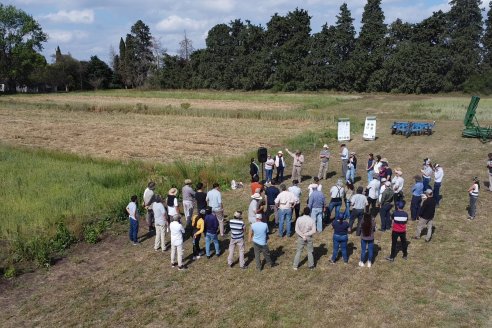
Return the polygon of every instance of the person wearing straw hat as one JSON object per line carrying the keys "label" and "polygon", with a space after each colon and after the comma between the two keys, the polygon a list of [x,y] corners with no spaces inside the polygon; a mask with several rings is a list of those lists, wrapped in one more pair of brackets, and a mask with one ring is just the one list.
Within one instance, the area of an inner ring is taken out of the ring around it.
{"label": "person wearing straw hat", "polygon": [[246,269],[245,261],[244,256],[244,241],[245,225],[242,219],[242,211],[236,211],[233,218],[229,222],[230,230],[231,234],[231,238],[229,246],[229,254],[227,260],[228,266],[232,268],[234,251],[237,244],[239,251],[239,264],[241,269]]}
{"label": "person wearing straw hat", "polygon": [[433,171],[431,162],[429,158],[425,158],[423,164],[423,166],[421,170],[423,183],[424,190],[425,190],[429,189],[430,181],[431,183],[431,178]]}
{"label": "person wearing straw hat", "polygon": [[444,174],[443,168],[438,163],[434,165],[434,182],[433,193],[436,200],[437,207],[438,206],[439,206],[441,198],[440,191]]}
{"label": "person wearing straw hat", "polygon": [[286,147],[286,152],[294,159],[293,164],[292,173],[292,177],[291,175],[292,180],[297,180],[302,183],[302,167],[304,163],[304,156],[300,150],[296,150],[295,153],[290,152]]}
{"label": "person wearing straw hat", "polygon": [[256,222],[256,216],[259,212],[260,206],[260,202],[262,201],[262,197],[260,193],[256,192],[251,196],[251,200],[248,211],[248,221],[251,225],[252,224]]}
{"label": "person wearing straw hat", "polygon": [[146,210],[146,216],[145,216],[148,227],[148,236],[151,236],[150,235],[155,228],[154,227],[154,215],[152,207],[152,203],[154,202],[155,198],[154,192],[156,184],[152,181],[150,181],[147,187],[144,192],[143,197],[143,206]]}
{"label": "person wearing straw hat", "polygon": [[324,144],[323,148],[320,152],[320,165],[318,173],[318,179],[327,179],[327,173],[330,156],[329,146],[326,144]]}
{"label": "person wearing straw hat", "polygon": [[392,182],[392,186],[394,193],[394,202],[396,208],[396,202],[403,200],[404,194],[403,196],[404,179],[402,176],[403,173],[401,168],[397,167],[394,171],[395,174],[391,181]]}
{"label": "person wearing straw hat", "polygon": [[169,217],[172,217],[178,214],[179,214],[179,206],[177,196],[177,192],[178,192],[177,188],[174,187],[169,190],[167,197],[166,206],[167,204],[167,212]]}
{"label": "person wearing straw hat", "polygon": [[191,224],[194,208],[195,192],[191,186],[193,180],[189,179],[185,179],[183,189],[182,187],[183,209],[186,220],[186,229],[189,234],[191,234]]}
{"label": "person wearing straw hat", "polygon": [[283,152],[280,150],[279,150],[275,158],[274,165],[275,163],[276,171],[276,177],[275,179],[277,183],[279,183],[283,182],[284,178],[284,171],[286,166],[284,157],[283,156]]}

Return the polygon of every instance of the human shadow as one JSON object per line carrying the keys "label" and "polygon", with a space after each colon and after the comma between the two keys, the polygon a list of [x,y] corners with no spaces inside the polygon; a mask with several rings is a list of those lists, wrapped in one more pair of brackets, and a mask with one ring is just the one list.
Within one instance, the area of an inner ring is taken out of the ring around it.
{"label": "human shadow", "polygon": [[[322,256],[326,255],[328,254],[328,250],[325,243],[323,243],[318,246],[313,248],[313,253],[314,263],[315,267],[317,263],[318,263]],[[307,263],[307,253],[301,261],[300,260],[299,266],[301,266]],[[306,247],[304,250],[308,251],[307,250]]]}
{"label": "human shadow", "polygon": [[327,179],[329,179],[335,176],[336,176],[337,172],[336,174],[336,171],[330,171],[332,172],[328,172],[327,175]]}

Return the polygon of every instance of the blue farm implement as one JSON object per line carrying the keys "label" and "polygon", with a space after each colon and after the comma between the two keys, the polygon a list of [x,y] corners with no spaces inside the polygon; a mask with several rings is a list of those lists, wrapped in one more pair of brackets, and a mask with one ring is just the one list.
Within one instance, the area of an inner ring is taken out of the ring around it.
{"label": "blue farm implement", "polygon": [[403,135],[407,137],[414,135],[432,135],[434,126],[435,126],[435,121],[431,123],[423,122],[394,122],[391,128],[392,134]]}

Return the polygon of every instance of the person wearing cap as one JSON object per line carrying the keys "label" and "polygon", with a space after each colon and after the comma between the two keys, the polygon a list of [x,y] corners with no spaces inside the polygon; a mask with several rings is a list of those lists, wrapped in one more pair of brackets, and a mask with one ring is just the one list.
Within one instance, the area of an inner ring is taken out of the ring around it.
{"label": "person wearing cap", "polygon": [[473,179],[473,183],[469,189],[468,190],[469,198],[468,215],[468,219],[471,220],[475,219],[476,211],[476,206],[479,195],[480,187],[480,183],[478,177],[474,177]]}
{"label": "person wearing cap", "polygon": [[264,162],[264,167],[266,179],[266,182],[271,182],[273,177],[273,168],[275,165],[275,161],[270,154],[269,154],[265,163]]}
{"label": "person wearing cap", "polygon": [[412,192],[411,207],[411,218],[413,221],[417,220],[421,205],[422,201],[422,197],[421,196],[424,192],[422,180],[422,177],[419,175],[414,175],[415,183],[412,187],[411,192]]}
{"label": "person wearing cap", "polygon": [[347,168],[349,157],[349,151],[345,144],[341,144],[340,147],[341,151],[340,153],[340,157],[342,165],[342,177],[344,177],[345,178],[347,174]]}
{"label": "person wearing cap", "polygon": [[129,236],[130,240],[133,244],[134,245],[139,245],[138,238],[138,232],[139,224],[138,217],[137,200],[137,196],[132,194],[131,199],[131,200],[128,205],[127,204],[126,210],[128,214],[130,225],[129,232]]}
{"label": "person wearing cap", "polygon": [[291,152],[287,149],[285,149],[287,153],[293,157],[294,161],[293,160],[292,176],[291,178],[299,181],[302,182],[302,167],[304,163],[304,156],[300,150],[296,150],[295,154]]}
{"label": "person wearing cap", "polygon": [[350,204],[352,208],[352,212],[351,214],[349,223],[350,227],[350,231],[352,231],[355,220],[357,217],[357,222],[356,235],[359,236],[360,234],[360,230],[361,224],[365,210],[365,209],[369,204],[367,198],[363,193],[363,187],[359,186],[357,189],[356,194],[350,198]]}
{"label": "person wearing cap", "polygon": [[286,229],[286,234],[289,238],[291,234],[291,228],[292,210],[296,202],[296,198],[293,193],[287,190],[285,184],[281,184],[280,187],[281,191],[279,195],[275,198],[275,203],[278,208],[279,226],[279,236],[282,238],[284,235],[284,224]]}
{"label": "person wearing cap", "polygon": [[165,239],[166,231],[169,228],[168,224],[168,220],[167,213],[162,203],[162,199],[161,195],[157,195],[155,201],[152,205],[152,209],[154,214],[156,233],[154,246],[154,250],[158,252],[159,246],[163,252],[167,250],[166,245]]}
{"label": "person wearing cap", "polygon": [[444,173],[443,169],[440,164],[435,164],[434,169],[434,181],[433,194],[436,201],[438,207],[441,199],[440,190],[442,184],[442,180],[444,175]]}
{"label": "person wearing cap", "polygon": [[313,242],[313,236],[316,232],[316,224],[310,216],[311,211],[309,207],[305,207],[303,210],[303,215],[296,220],[295,231],[298,234],[296,253],[293,264],[293,269],[296,270],[298,269],[301,254],[304,247],[307,247],[308,267],[310,269],[314,269]]}
{"label": "person wearing cap", "polygon": [[251,225],[252,224],[256,222],[256,215],[259,214],[260,207],[260,203],[262,200],[262,196],[258,193],[256,193],[251,196],[250,206],[249,204],[248,213],[248,221]]}
{"label": "person wearing cap", "polygon": [[218,240],[217,231],[219,227],[219,223],[217,218],[211,207],[207,207],[205,215],[204,223],[205,227],[205,235],[206,255],[209,260],[211,258],[210,245],[212,241],[214,243],[215,251],[216,256],[220,256],[220,248]]}
{"label": "person wearing cap", "polygon": [[265,199],[266,205],[266,207],[264,221],[268,224],[270,224],[270,216],[273,212],[274,216],[274,224],[277,225],[278,223],[278,211],[275,202],[276,197],[280,194],[280,190],[275,186],[270,183],[272,182],[267,182],[266,184],[265,195],[266,201]]}
{"label": "person wearing cap", "polygon": [[395,169],[395,175],[391,180],[394,193],[394,200],[395,206],[396,208],[396,203],[401,200],[403,200],[404,194],[403,196],[404,179],[402,176],[403,173],[401,168],[399,167]]}
{"label": "person wearing cap", "polygon": [[[332,220],[331,219],[331,214],[333,209],[335,209],[335,218],[338,218],[345,194],[345,191],[343,187],[343,180],[338,178],[337,183],[337,184],[331,187],[330,192],[330,197],[331,197],[326,214],[328,221]],[[344,214],[343,212],[342,215]]]}
{"label": "person wearing cap", "polygon": [[325,210],[326,205],[326,201],[325,197],[323,193],[317,189],[317,185],[313,185],[311,194],[308,199],[308,207],[310,210],[311,217],[314,221],[316,225],[316,229],[318,233],[321,233],[323,229],[323,213]]}
{"label": "person wearing cap", "polygon": [[181,217],[178,213],[172,217],[172,221],[169,226],[171,238],[171,266],[176,267],[175,259],[177,254],[177,260],[178,270],[184,270],[186,269],[183,264],[183,235],[185,232],[184,228],[181,223]]}
{"label": "person wearing cap", "polygon": [[154,199],[155,182],[151,181],[148,184],[148,185],[143,194],[143,206],[146,210],[146,220],[148,227],[148,237],[154,229],[154,214],[152,208],[152,202],[153,204],[155,197]]}
{"label": "person wearing cap", "polygon": [[345,264],[349,263],[348,262],[348,254],[347,250],[348,236],[349,224],[344,218],[344,214],[340,213],[334,221],[333,220],[332,226],[334,230],[333,239],[333,252],[332,256],[329,261],[331,264],[335,264],[338,253],[341,247],[342,256]]}
{"label": "person wearing cap", "polygon": [[488,157],[487,166],[489,177],[489,191],[491,191],[492,193],[492,153],[488,153]]}
{"label": "person wearing cap", "polygon": [[198,260],[201,256],[200,247],[199,243],[200,243],[201,236],[203,235],[205,224],[204,220],[206,212],[206,210],[205,209],[201,209],[198,214],[193,216],[192,220],[193,248],[193,260]]}
{"label": "person wearing cap", "polygon": [[433,173],[432,165],[430,160],[429,158],[425,158],[423,164],[423,166],[421,170],[422,176],[423,186],[424,190],[430,189],[429,188],[429,186],[431,181],[431,177]]}
{"label": "person wearing cap", "polygon": [[242,211],[236,211],[233,218],[229,222],[230,230],[231,234],[231,238],[229,246],[229,254],[227,260],[228,266],[232,268],[233,261],[233,257],[236,244],[239,250],[239,264],[241,269],[246,269],[244,255],[244,241],[245,225],[242,219]]}
{"label": "person wearing cap", "polygon": [[294,179],[292,182],[292,186],[289,187],[288,190],[289,191],[295,196],[296,200],[295,204],[293,208],[292,214],[293,218],[295,214],[295,219],[297,219],[300,215],[300,201],[302,193],[301,189],[298,186],[299,181]]}
{"label": "person wearing cap", "polygon": [[255,256],[256,269],[260,271],[262,270],[261,261],[260,257],[262,253],[267,263],[271,267],[277,266],[272,260],[270,255],[270,251],[268,247],[268,240],[267,236],[269,232],[268,225],[262,221],[261,215],[257,215],[256,222],[252,224],[249,233],[249,241],[253,243],[254,254]]}
{"label": "person wearing cap", "polygon": [[219,223],[219,228],[221,237],[225,236],[224,235],[224,214],[221,194],[220,191],[220,186],[217,182],[213,184],[213,188],[207,194],[206,201],[207,199],[208,206],[210,206]]}
{"label": "person wearing cap", "polygon": [[414,239],[420,239],[421,233],[423,228],[427,227],[427,234],[425,238],[425,242],[429,242],[432,236],[432,231],[433,221],[435,213],[436,203],[435,199],[433,196],[433,192],[430,188],[425,191],[426,198],[423,202],[419,214],[419,221],[417,226],[416,233]]}
{"label": "person wearing cap", "polygon": [[194,209],[194,205],[195,195],[196,193],[191,186],[192,182],[190,179],[185,179],[183,188],[182,189],[183,209],[186,220],[186,230],[187,230],[190,235],[191,233],[191,223]]}
{"label": "person wearing cap", "polygon": [[168,215],[172,218],[174,216],[178,214],[179,214],[179,206],[177,196],[177,188],[174,188],[174,187],[170,189],[168,193],[166,202]]}
{"label": "person wearing cap", "polygon": [[375,162],[373,153],[369,153],[369,156],[366,169],[367,175],[367,179],[368,183],[372,181],[374,172],[374,168]]}
{"label": "person wearing cap", "polygon": [[320,166],[318,174],[318,179],[326,179],[327,177],[328,163],[329,163],[330,155],[329,146],[326,144],[324,144],[323,148],[320,152]]}
{"label": "person wearing cap", "polygon": [[366,188],[367,190],[368,199],[367,199],[369,204],[368,205],[366,209],[366,213],[367,212],[371,211],[371,216],[375,217],[377,212],[376,210],[376,206],[379,198],[380,186],[381,184],[379,180],[379,174],[375,172],[373,174],[373,178],[368,184]]}
{"label": "person wearing cap", "polygon": [[386,260],[393,262],[397,254],[396,245],[399,237],[401,243],[403,255],[403,259],[406,260],[408,255],[407,250],[406,230],[406,226],[408,221],[408,215],[403,209],[405,205],[405,201],[398,201],[396,204],[396,209],[392,215],[393,218],[392,235],[391,252],[389,257],[386,257]]}
{"label": "person wearing cap", "polygon": [[283,153],[280,149],[277,154],[274,161],[276,169],[276,177],[275,179],[277,183],[279,183],[283,182],[284,178],[284,172],[286,165],[285,160],[283,156]]}
{"label": "person wearing cap", "polygon": [[391,229],[391,220],[390,211],[392,207],[394,193],[391,187],[391,182],[386,180],[385,185],[385,189],[381,195],[380,208],[380,212],[381,226],[380,231],[384,232],[387,230]]}

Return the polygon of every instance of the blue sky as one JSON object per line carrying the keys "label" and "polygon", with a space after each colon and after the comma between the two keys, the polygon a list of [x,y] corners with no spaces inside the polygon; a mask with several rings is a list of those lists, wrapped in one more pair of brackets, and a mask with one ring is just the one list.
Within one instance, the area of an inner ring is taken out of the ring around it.
{"label": "blue sky", "polygon": [[[161,42],[163,48],[172,54],[176,53],[185,31],[196,49],[204,47],[208,30],[216,24],[229,22],[234,19],[249,20],[253,23],[265,26],[275,12],[283,16],[297,7],[307,10],[311,17],[311,27],[313,32],[319,31],[324,23],[334,24],[341,4],[346,2],[352,14],[356,28],[360,26],[361,17],[366,0],[307,0],[303,1],[283,0],[164,0],[157,1],[146,0],[5,0],[4,5],[11,4],[27,12],[37,20],[49,37],[43,52],[49,62],[58,44],[63,53],[70,53],[79,60],[88,60],[93,54],[108,62],[111,45],[117,50],[120,38],[128,33],[132,25],[139,19],[148,25],[153,36]],[[449,11],[448,0],[383,0],[382,5],[388,24],[398,18],[408,22],[417,22],[429,16],[436,10]]]}

